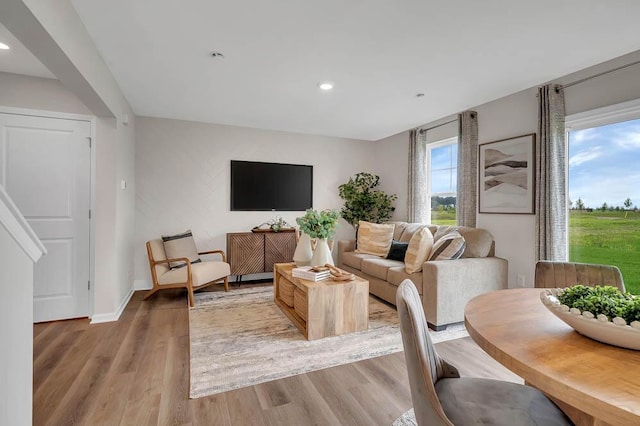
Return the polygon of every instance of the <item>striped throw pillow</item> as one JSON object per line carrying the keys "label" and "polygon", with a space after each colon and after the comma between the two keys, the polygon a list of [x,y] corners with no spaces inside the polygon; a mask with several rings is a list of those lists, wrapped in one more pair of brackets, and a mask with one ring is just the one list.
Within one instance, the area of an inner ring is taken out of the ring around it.
{"label": "striped throw pillow", "polygon": [[462,237],[458,231],[453,231],[443,236],[436,241],[429,256],[429,260],[454,260],[461,257],[466,247],[466,243],[464,237]]}
{"label": "striped throw pillow", "polygon": [[421,271],[424,263],[428,258],[433,246],[433,236],[428,228],[425,227],[414,233],[410,240],[404,260],[405,262],[405,271],[409,274]]}
{"label": "striped throw pillow", "polygon": [[357,247],[355,253],[370,254],[382,257],[386,257],[389,251],[392,242],[395,225],[393,224],[377,224],[364,221],[360,221],[358,226],[357,239]]}
{"label": "striped throw pillow", "polygon": [[[162,236],[165,252],[167,259],[185,257],[189,259],[191,263],[196,263],[201,262],[192,234],[191,230],[188,230],[183,233],[170,236]],[[187,264],[183,261],[179,262],[170,262],[170,268],[174,269],[183,267]]]}

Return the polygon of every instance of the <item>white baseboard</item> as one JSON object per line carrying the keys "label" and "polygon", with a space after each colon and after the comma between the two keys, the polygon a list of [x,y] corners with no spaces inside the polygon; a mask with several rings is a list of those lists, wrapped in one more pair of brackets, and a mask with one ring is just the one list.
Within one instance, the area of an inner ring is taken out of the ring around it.
{"label": "white baseboard", "polygon": [[139,280],[134,280],[134,284],[133,287],[134,291],[143,290],[148,290],[153,288],[152,282],[149,280],[145,280],[137,279]]}
{"label": "white baseboard", "polygon": [[127,305],[131,298],[134,292],[134,289],[131,289],[125,297],[115,312],[102,314],[96,314],[92,316],[90,324],[95,324],[100,323],[117,321]]}

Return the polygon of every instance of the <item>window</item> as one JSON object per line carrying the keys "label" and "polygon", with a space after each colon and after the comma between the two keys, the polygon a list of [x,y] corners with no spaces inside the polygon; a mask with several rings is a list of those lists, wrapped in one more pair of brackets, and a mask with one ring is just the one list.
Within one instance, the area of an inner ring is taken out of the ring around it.
{"label": "window", "polygon": [[430,212],[430,223],[441,225],[456,225],[456,209],[457,163],[457,137],[435,142],[427,145],[427,160],[428,174],[427,191],[428,195],[427,202],[431,207]]}
{"label": "window", "polygon": [[614,265],[618,266],[622,272],[626,287],[631,293],[640,294],[640,264],[637,260],[640,256],[640,103],[638,102],[637,114],[633,115],[612,113],[596,114],[573,123],[568,116],[568,156],[569,256],[569,261]]}

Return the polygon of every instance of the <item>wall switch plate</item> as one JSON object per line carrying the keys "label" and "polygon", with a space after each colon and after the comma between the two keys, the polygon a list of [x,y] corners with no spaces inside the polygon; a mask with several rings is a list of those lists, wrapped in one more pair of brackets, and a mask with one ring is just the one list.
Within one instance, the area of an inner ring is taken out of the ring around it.
{"label": "wall switch plate", "polygon": [[525,276],[523,275],[517,275],[517,283],[518,287],[524,287],[525,285]]}
{"label": "wall switch plate", "polygon": [[120,185],[122,190],[125,190],[127,186],[127,182],[125,180],[121,180]]}

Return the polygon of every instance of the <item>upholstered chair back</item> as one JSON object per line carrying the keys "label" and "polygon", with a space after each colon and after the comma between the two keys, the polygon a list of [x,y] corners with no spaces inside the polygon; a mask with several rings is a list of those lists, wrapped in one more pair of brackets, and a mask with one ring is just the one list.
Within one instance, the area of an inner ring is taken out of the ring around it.
{"label": "upholstered chair back", "polygon": [[535,287],[540,288],[563,288],[578,284],[589,286],[604,285],[614,286],[624,293],[625,289],[622,275],[620,271],[616,266],[567,262],[540,261],[536,264],[535,275]]}
{"label": "upholstered chair back", "polygon": [[[167,259],[164,247],[163,239],[155,239],[148,242],[148,250],[150,250],[149,256],[149,260],[154,259],[152,260],[158,261]],[[155,268],[156,273],[158,277],[169,271],[169,266],[165,263],[155,265]],[[154,268],[154,265],[149,265],[153,268]]]}
{"label": "upholstered chair back", "polygon": [[432,426],[453,425],[448,419],[439,401],[434,385],[440,378],[455,378],[459,377],[457,369],[438,356],[430,337],[420,297],[414,284],[409,280],[404,280],[398,288],[396,303],[398,312],[414,410],[418,425],[428,425]]}

